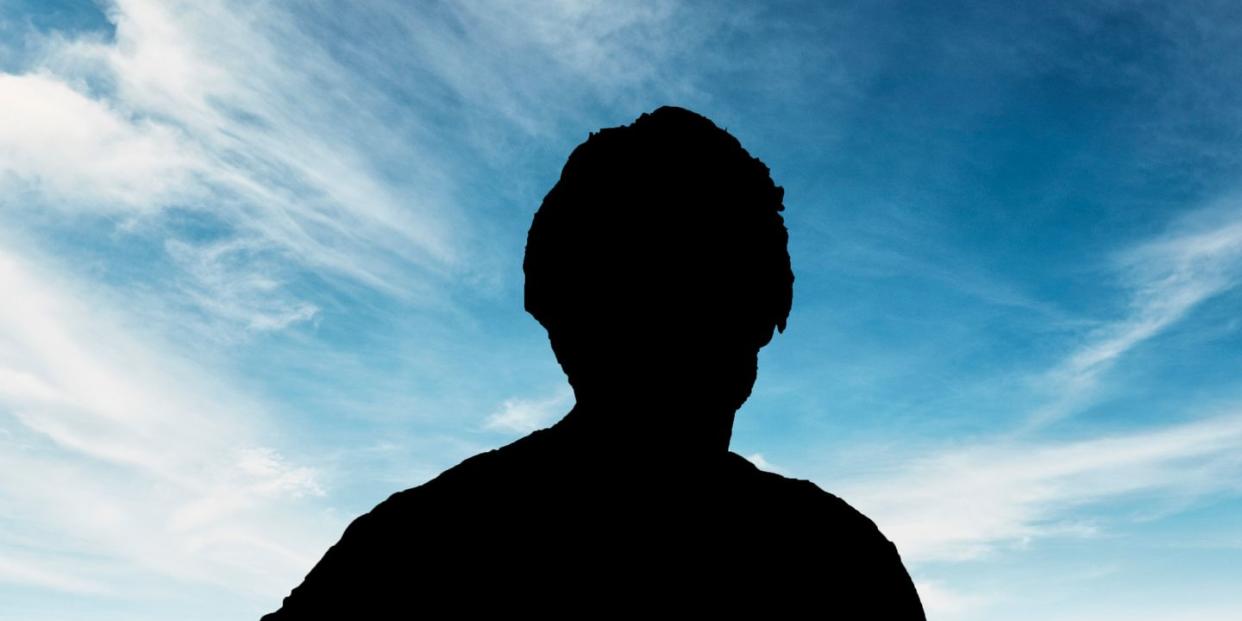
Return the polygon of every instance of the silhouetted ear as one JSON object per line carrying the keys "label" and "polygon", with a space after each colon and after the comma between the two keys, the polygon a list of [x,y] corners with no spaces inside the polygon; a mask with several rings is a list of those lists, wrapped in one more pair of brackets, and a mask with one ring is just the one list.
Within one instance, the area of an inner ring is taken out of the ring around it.
{"label": "silhouetted ear", "polygon": [[758,343],[758,349],[764,347],[770,343],[776,331],[780,331],[783,332],[785,322],[781,321],[773,328],[769,328],[761,337]]}

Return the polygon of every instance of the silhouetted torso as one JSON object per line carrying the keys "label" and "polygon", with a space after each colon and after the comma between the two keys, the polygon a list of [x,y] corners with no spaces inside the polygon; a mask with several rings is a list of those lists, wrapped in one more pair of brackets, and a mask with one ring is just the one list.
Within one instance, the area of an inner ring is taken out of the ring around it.
{"label": "silhouetted torso", "polygon": [[362,613],[392,618],[416,617],[428,611],[600,613],[662,609],[726,611],[739,606],[762,606],[765,610],[806,609],[821,618],[923,619],[918,599],[894,547],[866,517],[811,483],[764,472],[730,451],[689,462],[589,442],[575,432],[573,414],[556,426],[535,432],[505,447],[470,458],[426,484],[396,494],[354,523],[277,612],[264,619],[353,618]]}

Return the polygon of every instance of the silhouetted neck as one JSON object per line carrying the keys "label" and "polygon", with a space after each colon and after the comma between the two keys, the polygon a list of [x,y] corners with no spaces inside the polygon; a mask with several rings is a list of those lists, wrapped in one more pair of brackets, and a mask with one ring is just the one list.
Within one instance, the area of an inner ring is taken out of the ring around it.
{"label": "silhouetted neck", "polygon": [[714,411],[687,407],[653,406],[637,406],[579,400],[572,410],[553,427],[566,439],[589,450],[605,453],[632,453],[663,462],[683,462],[715,459],[728,453],[734,412]]}

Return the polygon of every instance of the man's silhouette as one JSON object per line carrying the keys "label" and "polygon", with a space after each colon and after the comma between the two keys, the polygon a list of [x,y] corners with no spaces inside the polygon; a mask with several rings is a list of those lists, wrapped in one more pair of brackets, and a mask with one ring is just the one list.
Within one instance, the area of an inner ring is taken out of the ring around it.
{"label": "man's silhouette", "polygon": [[728,449],[734,414],[749,395],[756,376],[758,351],[786,324],[793,284],[782,212],[783,191],[731,135],[692,111],[664,106],[626,126],[601,130],[574,151],[534,218],[525,252],[526,309],[547,329],[553,349],[574,390],[577,405],[559,422],[496,450],[471,457],[426,484],[398,493],[356,520],[270,619],[448,616],[485,612],[533,612],[595,617],[615,611],[644,612],[801,611],[815,617],[890,620],[923,619],[920,601],[894,547],[864,515],[812,483],[762,471]]}

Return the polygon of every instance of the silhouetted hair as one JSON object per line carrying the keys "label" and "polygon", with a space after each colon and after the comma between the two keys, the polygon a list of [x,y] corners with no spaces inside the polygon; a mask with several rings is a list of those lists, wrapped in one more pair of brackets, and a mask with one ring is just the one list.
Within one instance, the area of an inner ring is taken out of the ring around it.
{"label": "silhouetted hair", "polygon": [[526,309],[549,330],[601,312],[678,323],[692,318],[680,313],[712,313],[714,322],[723,314],[743,322],[739,328],[760,347],[771,339],[773,328],[783,332],[791,306],[793,277],[787,247],[788,235],[781,215],[783,190],[772,181],[768,167],[748,153],[734,137],[701,115],[677,107],[662,107],[625,126],[602,129],[572,151],[558,182],[546,195],[530,229],[524,259]]}

